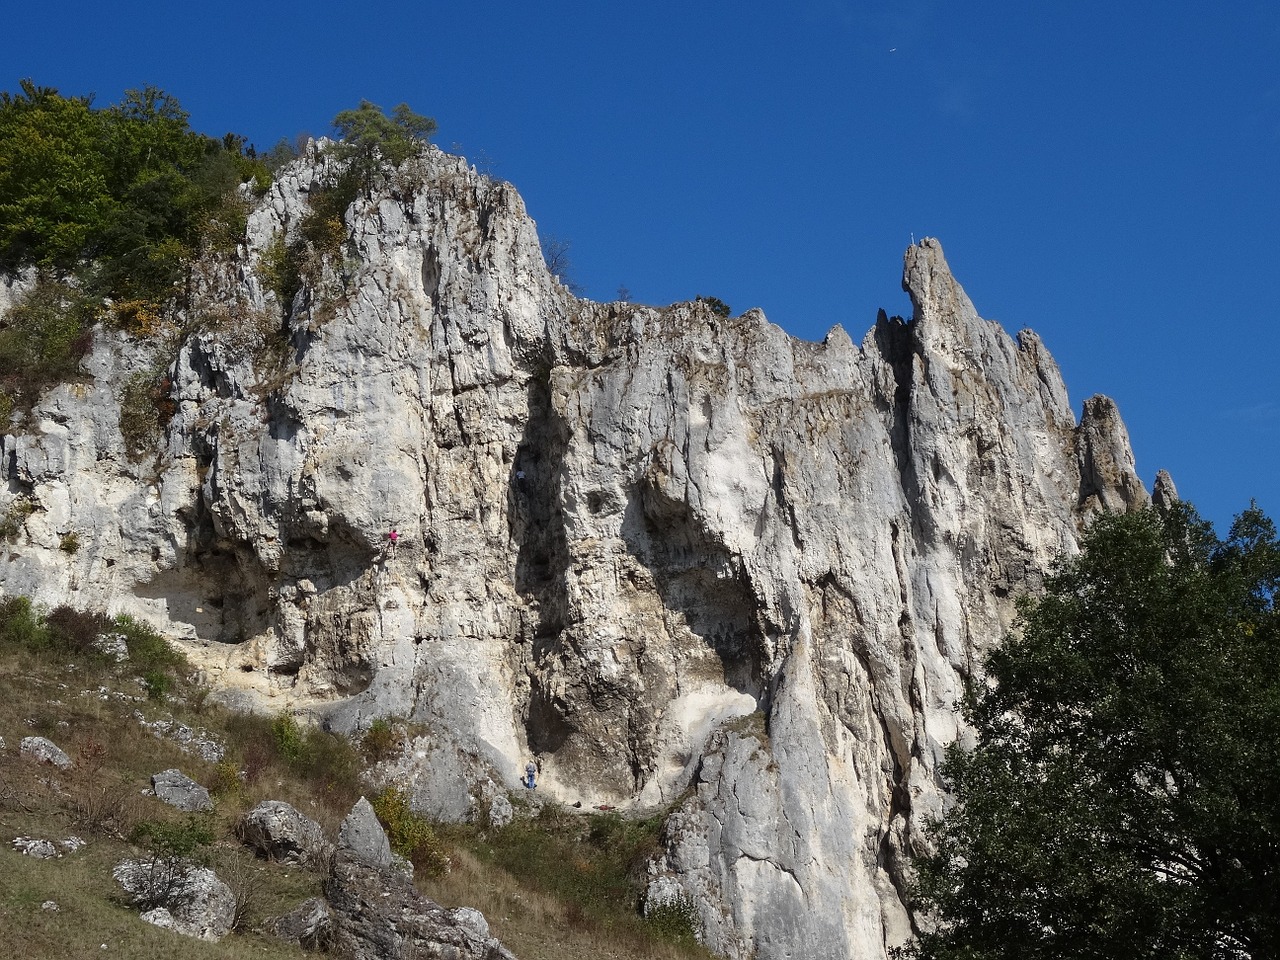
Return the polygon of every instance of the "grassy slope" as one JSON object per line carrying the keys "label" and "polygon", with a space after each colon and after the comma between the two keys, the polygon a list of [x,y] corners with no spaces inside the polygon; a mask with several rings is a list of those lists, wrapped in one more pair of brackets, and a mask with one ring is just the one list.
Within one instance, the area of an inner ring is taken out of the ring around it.
{"label": "grassy slope", "polygon": [[[90,658],[29,651],[0,643],[0,732],[7,744],[0,754],[0,925],[6,944],[25,960],[100,956],[175,957],[297,957],[303,953],[251,932],[235,934],[219,944],[204,944],[149,926],[122,902],[109,870],[118,860],[145,852],[129,839],[143,821],[183,824],[186,817],[143,793],[153,773],[175,766],[205,786],[222,787],[210,825],[216,840],[200,852],[247,903],[247,929],[319,892],[319,877],[308,871],[257,861],[235,841],[231,828],[241,813],[264,798],[283,799],[322,823],[331,835],[354,799],[371,788],[360,782],[358,756],[347,743],[313,732],[293,764],[280,755],[269,719],[236,717],[202,705],[200,693],[179,682],[164,702],[146,698],[143,686],[125,671]],[[634,823],[614,816],[576,815],[547,804],[539,815],[498,830],[456,825],[437,829],[454,868],[441,877],[420,879],[422,891],[446,906],[473,906],[485,913],[495,934],[522,960],[681,958],[710,956],[677,927],[658,928],[635,915],[640,863],[656,842],[657,821]],[[151,718],[175,718],[233,743],[228,765],[209,764],[152,735],[132,716],[136,710]],[[76,770],[62,774],[19,757],[19,740],[32,735],[48,736],[77,761]],[[10,842],[19,835],[59,840],[74,834],[89,840],[88,846],[59,860],[40,861],[16,853]],[[246,783],[228,778],[232,768],[248,774]],[[41,909],[47,899],[59,903],[57,912]]]}

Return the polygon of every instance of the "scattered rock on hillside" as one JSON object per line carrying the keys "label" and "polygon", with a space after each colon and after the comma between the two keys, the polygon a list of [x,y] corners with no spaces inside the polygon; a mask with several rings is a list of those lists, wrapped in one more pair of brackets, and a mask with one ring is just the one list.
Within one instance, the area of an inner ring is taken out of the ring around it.
{"label": "scattered rock on hillside", "polygon": [[72,835],[64,840],[52,841],[38,838],[18,837],[13,840],[13,846],[19,853],[38,859],[51,859],[60,858],[87,845],[83,839]]}
{"label": "scattered rock on hillside", "polygon": [[113,662],[122,663],[129,659],[129,655],[125,636],[121,633],[115,631],[98,636],[91,644],[95,649]]}
{"label": "scattered rock on hillside", "polygon": [[453,960],[516,960],[498,940],[490,936],[487,922],[480,912],[470,908],[447,910],[419,893],[390,850],[387,838],[368,800],[362,797],[342,824],[338,845],[324,886],[332,920],[332,949],[358,960],[379,960],[384,957],[407,956],[449,957]]}
{"label": "scattered rock on hillside", "polygon": [[380,868],[351,850],[342,847],[335,855],[325,889],[332,915],[334,952],[345,953],[356,960],[379,960],[384,957],[423,956],[449,957],[458,960],[515,960],[514,955],[489,934],[487,921],[474,909],[447,910],[419,893],[413,885],[393,870]]}
{"label": "scattered rock on hillside", "polygon": [[328,845],[321,826],[289,804],[280,801],[268,800],[261,803],[243,817],[237,828],[237,833],[241,840],[271,860],[302,863],[314,863],[324,858]]}
{"label": "scattered rock on hillside", "polygon": [[166,739],[176,744],[186,753],[197,756],[210,763],[220,762],[225,754],[225,746],[206,731],[196,729],[175,720],[158,719],[150,722],[140,710],[135,710],[133,714],[135,720],[149,731],[158,739]]}
{"label": "scattered rock on hillside", "polygon": [[151,781],[156,797],[167,804],[185,812],[202,812],[212,810],[213,806],[208,790],[175,768],[152,775]]}
{"label": "scattered rock on hillside", "polygon": [[230,888],[210,869],[194,865],[188,861],[164,858],[123,860],[113,868],[113,876],[126,891],[134,905],[147,908],[140,916],[145,921],[190,937],[212,942],[220,941],[232,928],[235,916],[236,898]]}
{"label": "scattered rock on hillside", "polygon": [[24,756],[41,763],[48,763],[64,770],[71,768],[73,764],[70,758],[64,751],[51,741],[43,737],[35,736],[25,738],[21,741],[20,752]]}

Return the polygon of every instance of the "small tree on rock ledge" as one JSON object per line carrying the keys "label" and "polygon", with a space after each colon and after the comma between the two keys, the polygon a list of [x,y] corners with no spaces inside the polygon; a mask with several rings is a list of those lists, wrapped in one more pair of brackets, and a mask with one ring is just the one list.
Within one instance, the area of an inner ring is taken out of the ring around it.
{"label": "small tree on rock ledge", "polygon": [[363,99],[357,109],[342,111],[334,118],[333,127],[342,142],[338,153],[349,157],[358,166],[369,169],[381,158],[397,166],[413,154],[438,129],[435,120],[413,112],[405,102],[397,105],[388,117],[379,106]]}

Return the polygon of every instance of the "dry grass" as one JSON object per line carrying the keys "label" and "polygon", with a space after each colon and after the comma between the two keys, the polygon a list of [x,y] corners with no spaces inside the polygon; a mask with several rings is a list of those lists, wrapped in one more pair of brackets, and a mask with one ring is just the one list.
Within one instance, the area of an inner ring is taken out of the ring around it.
{"label": "dry grass", "polygon": [[608,923],[590,919],[579,906],[538,892],[504,870],[486,864],[464,848],[453,849],[454,869],[442,878],[418,881],[419,888],[428,896],[447,907],[468,906],[480,910],[489,922],[491,931],[522,960],[684,960],[713,957],[709,952],[662,943],[644,931],[642,921],[619,917]]}
{"label": "dry grass", "polygon": [[[309,870],[258,861],[235,840],[232,827],[242,813],[264,799],[285,800],[321,823],[330,837],[361,791],[359,754],[351,744],[315,731],[290,732],[271,718],[243,717],[205,706],[199,692],[177,679],[168,700],[154,701],[134,675],[99,658],[0,643],[0,732],[7,744],[0,752],[0,940],[25,960],[112,956],[156,960],[193,957],[300,957],[303,952],[245,931],[320,892],[320,878]],[[674,960],[711,957],[701,948],[669,945],[636,914],[636,866],[654,843],[656,824],[582,815],[549,808],[537,820],[521,820],[501,830],[442,826],[437,830],[454,868],[441,878],[419,878],[421,891],[447,906],[472,906],[486,914],[493,932],[522,960]],[[186,816],[143,794],[152,774],[175,766],[205,785],[221,785],[212,822],[215,841],[200,851],[242,900],[243,924],[220,944],[205,944],[149,926],[121,901],[110,870],[117,861],[143,852],[130,840],[146,822],[182,823]],[[184,752],[173,741],[157,738],[134,718],[137,710],[148,720],[174,719],[216,735],[230,746],[222,765]],[[15,853],[10,842],[17,835],[59,839],[75,834],[89,841],[88,847],[55,861],[41,861]],[[30,735],[44,735],[62,747],[77,764],[70,772],[36,765],[18,756],[19,740]],[[57,911],[41,909],[48,899],[60,904]]]}

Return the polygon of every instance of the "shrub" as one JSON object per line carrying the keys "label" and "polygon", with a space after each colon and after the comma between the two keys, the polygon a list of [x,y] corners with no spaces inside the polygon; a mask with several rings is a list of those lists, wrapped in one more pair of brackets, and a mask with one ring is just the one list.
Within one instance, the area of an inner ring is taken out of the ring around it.
{"label": "shrub", "polygon": [[366,759],[371,763],[381,762],[391,757],[400,745],[400,737],[391,720],[383,716],[374,720],[360,741],[360,749]]}
{"label": "shrub", "polygon": [[706,297],[702,296],[698,296],[695,301],[705,304],[711,311],[715,315],[722,318],[727,318],[731,316],[731,309],[728,304],[719,298],[712,296]]}
{"label": "shrub", "polygon": [[245,784],[238,766],[233,760],[225,759],[216,764],[208,789],[215,797],[231,799],[243,799],[245,791]]}
{"label": "shrub", "polygon": [[119,425],[128,457],[135,462],[140,461],[148,451],[154,450],[162,431],[176,413],[176,405],[171,396],[172,380],[167,374],[153,370],[139,372],[131,376],[124,384],[120,399]]}
{"label": "shrub", "polygon": [[10,399],[10,414],[14,406],[28,408],[51,386],[77,376],[81,360],[91,345],[90,310],[83,292],[64,282],[42,279],[7,313],[5,327],[0,330],[0,385]]}
{"label": "shrub", "polygon": [[74,555],[79,550],[80,544],[79,536],[74,532],[69,532],[60,538],[59,548],[64,552]]}
{"label": "shrub", "polygon": [[144,673],[141,679],[149,699],[163,701],[173,686],[173,679],[160,669],[153,669]]}
{"label": "shrub", "polygon": [[663,939],[678,945],[691,946],[697,943],[697,932],[700,927],[700,918],[696,903],[692,898],[682,893],[672,898],[648,905],[645,914],[645,920]]}
{"label": "shrub", "polygon": [[28,597],[17,596],[0,600],[0,641],[8,645],[34,651],[42,650],[50,646],[49,633],[42,617]]}
{"label": "shrub", "polygon": [[308,759],[307,741],[300,726],[292,715],[286,712],[281,712],[272,721],[271,730],[277,754],[283,761],[292,766],[298,766]]}
{"label": "shrub", "polygon": [[149,625],[123,613],[116,617],[111,625],[111,629],[123,637],[131,664],[142,676],[156,670],[175,670],[184,668],[187,664],[185,656],[175,648],[157,631]]}
{"label": "shrub", "polygon": [[188,816],[184,822],[169,822],[149,820],[139,823],[131,833],[130,838],[132,842],[146,847],[156,854],[168,857],[190,857],[200,849],[215,842],[211,817]]}
{"label": "shrub", "polygon": [[50,646],[63,652],[81,654],[89,652],[95,652],[94,643],[110,626],[110,622],[104,614],[79,611],[65,605],[60,605],[46,616],[45,625],[49,636]]}
{"label": "shrub", "polygon": [[0,515],[0,540],[14,542],[23,531],[25,519],[34,511],[34,507],[27,500],[18,500],[12,503]]}
{"label": "shrub", "polygon": [[439,876],[448,870],[449,862],[443,846],[429,821],[411,809],[408,796],[404,791],[392,786],[387,786],[370,801],[385,829],[393,851],[409,859],[420,870],[428,876]]}
{"label": "shrub", "polygon": [[301,264],[303,251],[300,245],[288,243],[284,232],[278,232],[263,251],[259,263],[259,273],[266,288],[275,294],[283,314],[287,315],[302,284]]}

